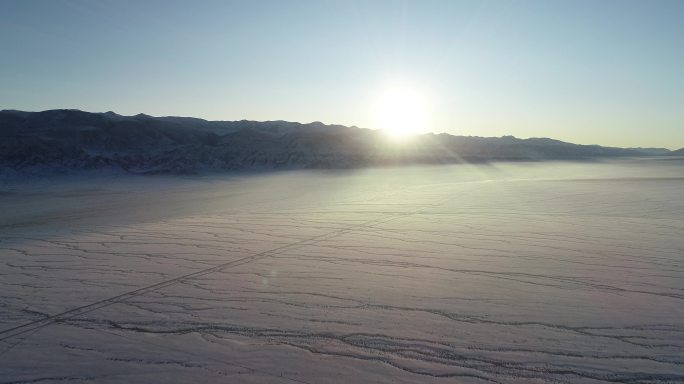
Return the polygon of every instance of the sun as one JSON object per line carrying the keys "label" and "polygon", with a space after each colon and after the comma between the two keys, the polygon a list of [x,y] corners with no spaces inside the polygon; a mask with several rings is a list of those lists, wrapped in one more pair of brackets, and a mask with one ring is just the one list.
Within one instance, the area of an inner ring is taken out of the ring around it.
{"label": "sun", "polygon": [[378,99],[375,109],[375,114],[376,126],[393,138],[404,139],[410,136],[424,131],[426,127],[428,116],[427,107],[428,107],[425,96],[415,89],[401,86],[389,88],[382,93]]}

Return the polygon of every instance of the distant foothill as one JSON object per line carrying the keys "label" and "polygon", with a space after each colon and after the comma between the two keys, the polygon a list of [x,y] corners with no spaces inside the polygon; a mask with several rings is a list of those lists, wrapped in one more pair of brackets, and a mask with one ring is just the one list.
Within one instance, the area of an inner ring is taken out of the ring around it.
{"label": "distant foothill", "polygon": [[684,156],[684,149],[672,151],[661,148],[621,148],[574,144],[546,138],[519,139],[512,136],[496,137],[457,136],[446,134],[422,134],[402,143],[392,142],[381,131],[316,122],[304,124],[284,121],[211,121],[187,117],[155,117],[143,114],[124,116],[113,112],[97,113],[62,109],[37,112],[9,110],[0,111],[0,173],[11,174],[36,173],[66,173],[82,170],[113,170],[144,174],[159,173],[178,174],[248,170],[307,169],[337,169],[414,164],[450,164],[466,162],[572,160],[613,157],[658,156]]}

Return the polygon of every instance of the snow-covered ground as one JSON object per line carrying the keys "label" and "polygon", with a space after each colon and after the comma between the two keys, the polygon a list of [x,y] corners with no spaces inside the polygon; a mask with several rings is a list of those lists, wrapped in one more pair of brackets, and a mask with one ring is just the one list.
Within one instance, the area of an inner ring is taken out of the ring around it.
{"label": "snow-covered ground", "polygon": [[662,383],[684,381],[684,161],[652,159],[589,163],[532,163],[395,168],[336,172],[286,172],[248,176],[64,178],[47,181],[34,180],[0,186],[0,383],[443,383],[602,383]]}

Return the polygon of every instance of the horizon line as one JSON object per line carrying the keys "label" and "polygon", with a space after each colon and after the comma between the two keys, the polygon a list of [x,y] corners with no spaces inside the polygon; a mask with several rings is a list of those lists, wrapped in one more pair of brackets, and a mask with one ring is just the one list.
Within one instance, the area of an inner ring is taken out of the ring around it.
{"label": "horizon line", "polygon": [[[355,125],[349,125],[337,123],[327,123],[319,120],[315,120],[307,123],[298,121],[293,121],[280,119],[272,120],[259,120],[242,118],[237,120],[214,120],[202,117],[177,115],[152,115],[142,112],[132,115],[120,114],[112,110],[95,112],[76,108],[53,108],[38,111],[34,110],[6,109],[0,110],[0,112],[9,112],[40,113],[54,111],[74,111],[95,114],[106,114],[110,113],[124,117],[131,117],[144,116],[154,118],[185,118],[201,120],[208,122],[238,122],[242,121],[251,122],[278,122],[291,123],[305,125],[318,123],[327,126],[335,126],[376,131],[383,131],[379,128],[374,128],[362,127]],[[447,135],[457,137],[496,138],[503,138],[508,137],[520,140],[541,139],[552,140],[575,145],[590,146],[596,146],[610,148],[639,149],[665,149],[671,151],[676,151],[680,149],[684,149],[684,145],[682,146],[659,147],[653,146],[630,146],[628,147],[594,143],[590,144],[582,144],[571,141],[545,136],[535,136],[521,137],[510,134],[506,134],[499,136],[482,136],[474,135],[456,134],[445,132],[426,131],[415,134],[420,136],[425,135]]]}

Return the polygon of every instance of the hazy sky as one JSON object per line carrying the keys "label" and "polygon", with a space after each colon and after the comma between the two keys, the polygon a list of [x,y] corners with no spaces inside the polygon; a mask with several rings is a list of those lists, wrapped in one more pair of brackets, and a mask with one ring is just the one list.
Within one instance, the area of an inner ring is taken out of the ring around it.
{"label": "hazy sky", "polygon": [[610,145],[684,147],[684,1],[598,1],[323,1],[254,1],[64,1],[0,0],[0,109],[42,110],[56,108],[76,108],[91,111],[113,111],[123,114],[181,115],[224,120],[252,119],[263,120],[320,121],[373,128],[374,101],[383,90],[398,83],[416,90],[428,100],[431,131],[480,136],[546,136],[574,142]]}

